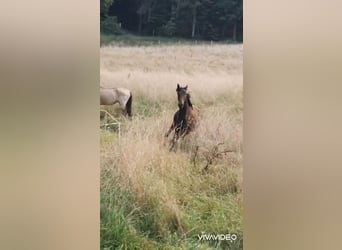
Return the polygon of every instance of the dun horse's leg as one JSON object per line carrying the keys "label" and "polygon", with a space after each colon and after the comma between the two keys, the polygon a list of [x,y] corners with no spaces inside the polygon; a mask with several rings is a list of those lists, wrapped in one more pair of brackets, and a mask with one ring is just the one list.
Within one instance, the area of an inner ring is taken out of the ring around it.
{"label": "dun horse's leg", "polygon": [[120,106],[122,110],[123,115],[126,116],[127,116],[127,112],[125,104],[126,103],[120,102]]}

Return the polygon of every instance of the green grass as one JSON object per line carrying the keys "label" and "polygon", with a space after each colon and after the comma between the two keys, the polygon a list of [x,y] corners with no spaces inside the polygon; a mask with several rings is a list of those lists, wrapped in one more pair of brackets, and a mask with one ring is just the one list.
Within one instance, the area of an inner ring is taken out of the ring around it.
{"label": "green grass", "polygon": [[[188,193],[185,199],[187,203],[182,212],[182,224],[184,232],[180,233],[175,219],[160,202],[156,196],[154,201],[149,200],[146,204],[142,204],[137,201],[132,193],[113,187],[111,189],[101,190],[101,249],[242,249],[241,204],[233,195],[227,195],[220,198],[216,198],[208,196],[203,193]],[[223,241],[199,241],[198,237],[202,232],[216,234],[236,233],[239,239],[235,242]]]}
{"label": "green grass", "polygon": [[133,107],[135,114],[141,117],[150,117],[154,115],[158,115],[162,110],[162,107],[160,103],[152,100],[143,96],[137,96],[136,98],[135,96],[135,101],[133,105]]}
{"label": "green grass", "polygon": [[101,249],[154,249],[156,245],[153,241],[147,240],[144,236],[140,234],[132,227],[137,219],[136,211],[130,201],[130,194],[117,190],[113,190],[110,192],[105,192],[101,193],[101,211],[100,215],[101,223]]}
{"label": "green grass", "polygon": [[102,144],[109,143],[114,141],[115,142],[117,137],[116,133],[112,133],[109,131],[101,130],[100,137],[100,144]]}
{"label": "green grass", "polygon": [[181,38],[169,38],[165,37],[149,36],[139,36],[130,34],[118,35],[111,35],[101,34],[100,37],[100,45],[104,45],[112,43],[127,45],[155,45],[161,43],[165,44],[166,43],[186,42],[190,42],[192,41],[187,39]]}
{"label": "green grass", "polygon": [[[121,48],[114,47],[112,52],[101,58],[106,69],[102,80],[107,83],[115,82],[127,73],[128,68],[133,75],[127,83],[133,94],[133,117],[131,121],[124,118],[120,105],[101,106],[121,122],[121,135],[120,140],[115,131],[100,131],[101,183],[101,212],[100,216],[101,226],[101,249],[158,249],[162,250],[191,249],[224,249],[239,250],[243,248],[243,229],[242,220],[243,204],[242,181],[242,88],[229,87],[223,78],[227,78],[233,82],[241,80],[233,74],[239,74],[239,71],[232,70],[232,75],[219,73],[240,64],[239,48],[234,48],[229,59],[222,58],[228,46],[205,46],[207,52],[198,51],[193,53],[194,64],[185,65],[193,75],[183,72],[184,67],[170,71],[165,68],[157,68],[159,63],[174,65],[175,61],[169,56],[169,61],[165,61],[164,51],[171,49],[180,56],[192,46],[174,46],[166,47],[154,46],[157,48],[133,47],[134,51],[138,51],[138,59],[134,58],[135,53],[128,50],[121,54]],[[163,137],[172,122],[173,113],[177,110],[176,94],[173,86],[169,96],[164,84],[173,84],[175,78],[183,82],[192,81],[189,85],[193,94],[193,102],[201,111],[200,127],[180,142],[178,152],[169,151],[169,142]],[[158,38],[126,35],[122,36],[100,36],[107,42],[139,44],[158,42]],[[232,242],[225,240],[201,240],[197,238],[203,234],[224,235],[229,234],[237,234],[237,240]],[[195,64],[208,58],[223,62],[217,64],[215,69]],[[144,72],[141,62],[150,62],[151,72]],[[201,76],[207,79],[205,74],[195,74],[208,72],[208,84],[203,84]],[[114,51],[120,55],[119,61],[113,55]],[[175,42],[172,38],[160,42]],[[223,151],[231,151],[223,155]],[[187,60],[186,53],[183,60]]]}
{"label": "green grass", "polygon": [[[157,104],[150,103],[142,97],[136,99],[135,107],[136,111],[141,118],[136,118],[136,124],[123,122],[124,131],[123,138],[119,147],[116,134],[102,130],[100,138],[103,152],[109,153],[108,158],[102,158],[101,183],[101,249],[226,249],[239,250],[243,245],[242,208],[242,195],[241,186],[234,169],[241,168],[240,162],[234,158],[219,160],[206,171],[202,171],[205,161],[201,157],[195,166],[191,160],[191,152],[185,152],[171,153],[166,151],[149,153],[149,146],[145,145],[140,149],[142,153],[147,154],[140,159],[135,156],[137,151],[128,152],[132,143],[130,138],[125,138],[125,133],[135,133],[131,126],[141,128],[144,123],[148,124],[157,118],[160,108]],[[238,238],[233,242],[222,240],[201,241],[197,237],[203,233],[208,234],[236,234]],[[137,172],[128,172],[132,163],[125,163],[125,161],[131,159],[134,163],[136,158]],[[150,146],[155,142],[150,138]],[[144,159],[148,160],[145,164]]]}
{"label": "green grass", "polygon": [[[171,37],[149,36],[143,36],[135,35],[127,33],[122,35],[110,35],[100,33],[100,45],[118,44],[132,46],[145,46],[163,44],[196,44],[194,43],[203,44],[210,44],[210,41],[200,40],[194,39],[190,39],[175,37]],[[215,42],[215,44],[231,44],[238,43],[231,40],[227,40],[223,41]]]}
{"label": "green grass", "polygon": [[[238,184],[234,175],[230,173],[222,181],[215,175],[225,167],[217,165],[206,172],[201,171],[191,163],[187,157],[182,161],[174,164],[185,164],[179,167],[170,162],[165,162],[170,169],[168,174],[146,172],[143,176],[138,174],[134,180],[135,184],[131,184],[125,173],[115,170],[122,161],[114,156],[110,161],[103,160],[104,167],[101,172],[101,249],[195,249],[230,249],[235,250],[242,249],[243,241],[242,214],[242,200],[241,191],[236,188],[231,188]],[[197,237],[203,233],[208,234],[236,234],[238,238],[235,242],[214,240],[208,241],[200,241]],[[103,131],[100,137],[104,149],[112,146],[115,134]],[[158,171],[158,167],[163,164],[157,157],[150,163],[152,168]],[[139,186],[134,185],[141,181],[145,190],[139,190]],[[173,173],[172,166],[178,168],[182,173]],[[171,203],[174,198],[175,203]],[[221,186],[223,181],[225,185]]]}

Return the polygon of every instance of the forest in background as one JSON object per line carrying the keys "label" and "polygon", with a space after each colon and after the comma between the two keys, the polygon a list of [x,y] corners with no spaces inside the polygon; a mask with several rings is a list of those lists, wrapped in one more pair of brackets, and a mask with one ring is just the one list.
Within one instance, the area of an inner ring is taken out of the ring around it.
{"label": "forest in background", "polygon": [[120,35],[126,33],[147,36],[176,37],[189,39],[210,40],[217,41],[228,40],[242,42],[243,38],[243,4],[242,0],[100,0],[100,17],[101,33],[109,35]]}

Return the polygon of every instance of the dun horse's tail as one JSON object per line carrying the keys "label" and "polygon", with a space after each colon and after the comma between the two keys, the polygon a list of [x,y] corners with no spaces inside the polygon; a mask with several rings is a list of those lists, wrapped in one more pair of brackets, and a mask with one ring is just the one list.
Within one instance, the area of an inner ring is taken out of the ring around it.
{"label": "dun horse's tail", "polygon": [[126,111],[129,117],[132,117],[132,93],[130,93],[130,96],[126,104]]}

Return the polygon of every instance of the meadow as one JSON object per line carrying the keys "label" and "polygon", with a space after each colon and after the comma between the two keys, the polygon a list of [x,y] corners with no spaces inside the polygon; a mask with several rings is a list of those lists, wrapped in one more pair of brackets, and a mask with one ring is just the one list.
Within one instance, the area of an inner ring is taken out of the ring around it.
{"label": "meadow", "polygon": [[[101,249],[242,249],[243,239],[242,210],[243,212],[242,167],[243,71],[243,48],[242,44],[192,45],[173,44],[175,45],[134,46],[113,45],[100,47],[100,78],[102,87],[125,87],[133,92],[133,118],[131,122],[124,118],[118,105],[102,107],[117,117],[123,123],[120,140],[115,132],[100,130],[101,190]],[[173,115],[177,108],[176,88],[177,82],[182,86],[188,85],[191,95],[192,103],[200,109],[201,121],[197,130],[184,139],[176,152],[169,151],[169,142],[163,137],[171,124]],[[236,241],[222,240],[201,240],[197,237],[205,234],[236,234]]]}

